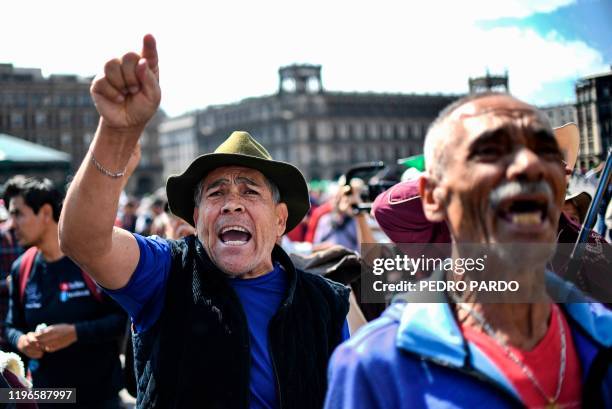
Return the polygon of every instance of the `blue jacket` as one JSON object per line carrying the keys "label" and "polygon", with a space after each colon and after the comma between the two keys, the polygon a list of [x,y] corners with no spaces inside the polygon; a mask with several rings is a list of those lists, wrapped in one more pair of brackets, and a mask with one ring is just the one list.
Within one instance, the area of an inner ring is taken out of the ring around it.
{"label": "blue jacket", "polygon": [[[351,409],[370,408],[374,409],[435,408],[502,408],[523,407],[518,394],[509,381],[483,352],[464,338],[448,303],[410,303],[391,305],[380,318],[368,324],[335,351],[329,366],[329,387],[326,399],[326,409]],[[583,377],[583,408],[601,407],[612,408],[612,313],[599,304],[576,303],[560,305],[570,326],[577,353],[581,362]]]}

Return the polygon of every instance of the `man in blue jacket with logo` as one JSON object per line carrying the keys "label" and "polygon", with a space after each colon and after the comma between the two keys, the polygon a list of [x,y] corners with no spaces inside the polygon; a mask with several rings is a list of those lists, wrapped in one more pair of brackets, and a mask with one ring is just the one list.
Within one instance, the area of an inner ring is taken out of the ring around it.
{"label": "man in blue jacket with logo", "polygon": [[[483,292],[447,291],[428,296],[427,303],[417,303],[412,295],[404,296],[405,303],[394,304],[378,319],[369,324],[336,350],[329,365],[330,385],[326,399],[327,409],[392,408],[475,408],[544,407],[549,408],[612,407],[612,314],[598,303],[557,303],[541,283],[550,282],[545,266],[554,246],[565,186],[562,156],[546,118],[534,108],[506,94],[491,93],[466,97],[446,108],[430,128],[425,141],[426,172],[419,185],[425,214],[431,222],[446,222],[451,232],[454,260],[465,251],[467,242],[489,245],[498,276],[517,281],[530,301],[517,303],[512,294],[504,293],[492,300]],[[455,282],[471,278],[453,276]],[[557,287],[572,291],[566,284]]]}

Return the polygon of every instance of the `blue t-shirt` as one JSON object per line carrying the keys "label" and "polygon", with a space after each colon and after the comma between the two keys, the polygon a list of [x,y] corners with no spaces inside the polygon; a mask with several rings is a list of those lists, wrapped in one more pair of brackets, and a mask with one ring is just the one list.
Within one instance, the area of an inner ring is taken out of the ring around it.
{"label": "blue t-shirt", "polygon": [[238,278],[228,279],[231,285],[238,295],[243,307],[247,320],[250,338],[250,351],[252,359],[250,371],[250,409],[270,409],[279,407],[276,390],[276,381],[268,346],[268,324],[278,309],[285,295],[288,283],[286,274],[279,264],[275,264],[273,272],[251,279],[242,279]]}
{"label": "blue t-shirt", "polygon": [[[285,295],[288,285],[286,272],[276,262],[274,269],[268,274],[251,279],[228,278],[230,284],[237,294],[241,302],[246,316],[250,337],[251,368],[250,373],[250,409],[271,409],[279,406],[275,377],[268,346],[268,324],[278,309]],[[171,266],[171,254],[169,242],[159,237],[144,237],[134,233],[140,250],[140,257],[137,267],[126,286],[117,290],[106,290],[130,315],[136,331],[141,332],[150,328],[160,316],[164,305],[164,292]],[[349,338],[348,324],[345,320],[342,335],[344,340]]]}

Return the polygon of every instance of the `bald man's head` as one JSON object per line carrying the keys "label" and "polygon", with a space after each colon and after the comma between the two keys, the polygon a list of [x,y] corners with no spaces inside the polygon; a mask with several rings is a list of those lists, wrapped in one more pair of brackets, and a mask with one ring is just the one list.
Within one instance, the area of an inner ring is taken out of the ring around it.
{"label": "bald man's head", "polygon": [[528,112],[538,116],[541,121],[549,125],[547,117],[541,113],[534,107],[517,99],[506,93],[490,92],[469,95],[454,102],[441,111],[437,118],[430,126],[424,142],[424,152],[426,167],[429,176],[438,179],[443,177],[449,159],[453,157],[453,148],[457,143],[459,139],[465,136],[464,121],[495,110],[515,110],[518,115]]}

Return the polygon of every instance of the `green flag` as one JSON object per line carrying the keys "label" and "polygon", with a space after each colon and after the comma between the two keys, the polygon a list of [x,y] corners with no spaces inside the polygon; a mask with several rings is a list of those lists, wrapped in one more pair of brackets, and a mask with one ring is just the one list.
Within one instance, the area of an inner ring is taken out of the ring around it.
{"label": "green flag", "polygon": [[405,166],[407,168],[415,168],[420,171],[423,172],[425,169],[425,164],[424,155],[420,154],[422,155],[409,156],[411,157],[403,158],[398,160],[398,164]]}

